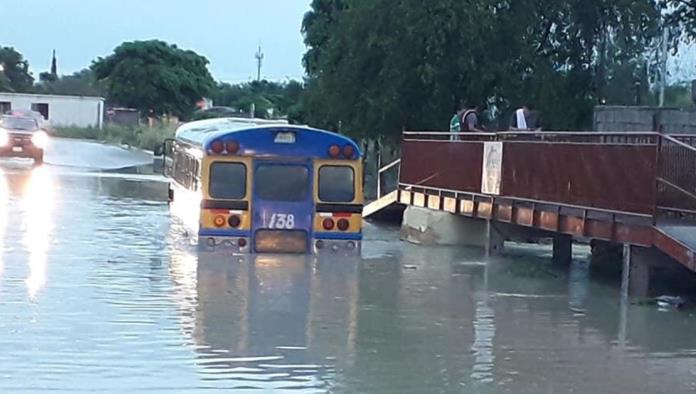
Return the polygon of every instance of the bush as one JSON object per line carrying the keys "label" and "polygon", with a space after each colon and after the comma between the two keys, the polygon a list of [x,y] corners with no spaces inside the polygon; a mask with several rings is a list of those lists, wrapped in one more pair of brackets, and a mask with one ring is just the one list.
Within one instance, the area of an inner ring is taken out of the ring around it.
{"label": "bush", "polygon": [[103,142],[134,147],[149,150],[153,150],[166,139],[174,136],[174,128],[161,126],[152,128],[144,127],[133,127],[114,125],[108,125],[101,129],[93,127],[70,127],[56,128],[56,136],[67,138],[88,139]]}

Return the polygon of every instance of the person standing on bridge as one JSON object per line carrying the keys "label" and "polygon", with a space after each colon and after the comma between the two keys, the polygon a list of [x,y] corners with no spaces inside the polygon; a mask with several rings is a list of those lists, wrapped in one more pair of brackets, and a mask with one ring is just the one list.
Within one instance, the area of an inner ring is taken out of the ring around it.
{"label": "person standing on bridge", "polygon": [[465,110],[461,117],[461,128],[462,132],[472,132],[481,133],[485,132],[479,122],[479,118],[478,114],[479,112],[479,108],[477,104]]}
{"label": "person standing on bridge", "polygon": [[531,105],[526,104],[521,107],[515,111],[512,116],[510,124],[510,130],[517,131],[538,131],[540,130],[538,114],[534,111],[531,110]]}
{"label": "person standing on bridge", "polygon": [[450,126],[449,130],[452,135],[450,137],[450,141],[454,141],[459,140],[459,133],[461,133],[461,124],[462,116],[465,111],[465,105],[461,102],[457,109],[457,110],[453,116],[450,121]]}

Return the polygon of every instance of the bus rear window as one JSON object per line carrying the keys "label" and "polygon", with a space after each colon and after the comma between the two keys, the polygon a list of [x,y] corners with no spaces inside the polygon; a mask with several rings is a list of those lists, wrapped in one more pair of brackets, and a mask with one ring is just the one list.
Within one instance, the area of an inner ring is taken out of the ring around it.
{"label": "bus rear window", "polygon": [[271,201],[288,201],[290,202],[303,201],[308,198],[309,172],[306,167],[298,166],[264,165],[259,167],[256,171],[254,180],[255,184],[256,192],[261,199]]}
{"label": "bus rear window", "polygon": [[243,199],[246,194],[246,166],[241,163],[236,163],[218,162],[212,164],[210,168],[210,178],[209,193],[212,198],[217,199]]}
{"label": "bus rear window", "polygon": [[355,197],[355,174],[353,168],[348,166],[322,166],[319,171],[319,199],[324,202],[337,203],[345,203],[352,202]]}

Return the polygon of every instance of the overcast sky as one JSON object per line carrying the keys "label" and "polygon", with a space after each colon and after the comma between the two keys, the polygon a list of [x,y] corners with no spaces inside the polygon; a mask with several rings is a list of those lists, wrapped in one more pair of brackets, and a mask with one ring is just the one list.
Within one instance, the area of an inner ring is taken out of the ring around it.
{"label": "overcast sky", "polygon": [[[263,78],[280,81],[287,78],[300,79],[304,73],[300,61],[305,49],[300,29],[303,16],[309,9],[310,0],[39,0],[0,0],[0,46],[14,46],[28,59],[34,76],[49,69],[52,49],[57,50],[59,74],[70,74],[89,66],[94,58],[110,54],[115,47],[125,41],[157,38],[197,52],[209,58],[211,71],[215,79],[230,82],[248,81],[256,75],[255,53],[260,43],[264,53]],[[696,78],[696,47],[691,46],[669,61],[670,82]]]}
{"label": "overcast sky", "polygon": [[255,51],[261,43],[265,57],[262,74],[268,80],[300,79],[303,75],[301,58],[305,50],[300,29],[303,16],[309,9],[310,0],[195,0],[191,1],[173,0],[0,0],[0,46],[13,46],[27,58],[35,77],[41,72],[49,69],[52,50],[56,48],[59,74],[70,74],[89,66],[94,58],[110,54],[114,48],[124,41],[154,39],[160,39],[197,52],[209,59],[211,72],[216,79],[231,82],[247,81],[256,75]]}

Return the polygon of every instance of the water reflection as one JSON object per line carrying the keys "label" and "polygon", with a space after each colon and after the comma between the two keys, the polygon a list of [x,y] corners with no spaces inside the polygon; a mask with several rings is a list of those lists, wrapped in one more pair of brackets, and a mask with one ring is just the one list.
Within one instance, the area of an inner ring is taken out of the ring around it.
{"label": "water reflection", "polygon": [[475,293],[476,302],[474,326],[474,342],[472,346],[472,350],[474,354],[475,362],[471,376],[472,380],[476,382],[489,384],[493,382],[493,373],[495,356],[493,352],[495,332],[495,315],[494,311],[489,305],[489,291],[488,286],[489,264],[483,265],[483,281],[482,288]]}
{"label": "water reflection", "polygon": [[22,203],[24,215],[23,226],[23,243],[30,253],[28,262],[29,272],[25,282],[29,298],[33,300],[46,282],[47,262],[47,253],[50,247],[53,222],[53,209],[56,198],[54,180],[46,167],[40,167],[33,170],[23,190]]}
{"label": "water reflection", "polygon": [[0,282],[1,284],[4,272],[4,264],[5,234],[8,223],[7,211],[9,204],[9,192],[8,183],[6,177],[5,170],[0,167]]}
{"label": "water reflection", "polygon": [[[198,260],[195,281],[185,279],[195,259],[176,259],[173,263],[172,276],[181,291],[177,297],[185,316],[192,311],[193,328],[187,331],[192,338],[202,381],[218,387],[221,382],[227,388],[326,390],[334,380],[336,358],[350,359],[353,351],[356,333],[357,295],[357,261],[318,261],[306,256],[277,256],[231,257],[218,254],[201,252],[196,256]],[[186,283],[195,283],[196,307],[190,301],[192,297],[185,289],[192,289]]]}

